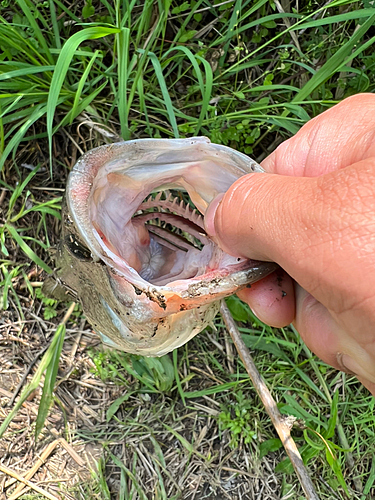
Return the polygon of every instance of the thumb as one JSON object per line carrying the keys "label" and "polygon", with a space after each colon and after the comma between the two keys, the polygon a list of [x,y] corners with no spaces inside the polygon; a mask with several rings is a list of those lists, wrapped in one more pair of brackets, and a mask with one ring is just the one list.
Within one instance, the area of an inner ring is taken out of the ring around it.
{"label": "thumb", "polygon": [[286,176],[264,173],[253,173],[242,177],[232,185],[226,193],[211,203],[205,215],[205,225],[208,233],[224,251],[235,256],[276,262],[286,269],[286,260],[290,260],[291,252],[295,255],[302,255],[307,246],[311,246],[311,231],[307,231],[306,223],[312,208],[316,209],[314,198],[314,179],[310,178]]}

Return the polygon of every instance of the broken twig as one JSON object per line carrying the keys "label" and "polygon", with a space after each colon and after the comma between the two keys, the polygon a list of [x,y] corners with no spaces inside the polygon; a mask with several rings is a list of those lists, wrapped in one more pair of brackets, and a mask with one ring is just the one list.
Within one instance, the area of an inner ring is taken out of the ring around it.
{"label": "broken twig", "polygon": [[264,405],[267,412],[270,417],[275,428],[289,457],[305,493],[307,500],[319,500],[311,480],[304,465],[300,454],[290,432],[292,425],[288,424],[287,420],[280,414],[275,401],[255,365],[251,355],[243,340],[234,320],[226,304],[222,300],[220,310],[226,326],[236,347],[238,352],[257,393]]}
{"label": "broken twig", "polygon": [[[80,467],[84,466],[84,462],[64,438],[58,438],[48,445],[37,459],[36,463],[25,473],[22,477],[27,480],[31,479],[38,470],[46,461],[52,453],[57,446],[60,445],[65,449],[76,462]],[[17,500],[20,496],[24,494],[28,488],[28,485],[20,484],[11,495],[8,500]],[[7,488],[12,485],[15,480],[15,479],[10,481],[4,486]]]}
{"label": "broken twig", "polygon": [[57,497],[51,494],[45,490],[41,488],[35,484],[31,482],[16,472],[9,468],[1,464],[0,465],[0,471],[1,471],[10,476],[23,483],[29,487],[30,488],[42,495],[43,495],[50,500],[59,500]]}

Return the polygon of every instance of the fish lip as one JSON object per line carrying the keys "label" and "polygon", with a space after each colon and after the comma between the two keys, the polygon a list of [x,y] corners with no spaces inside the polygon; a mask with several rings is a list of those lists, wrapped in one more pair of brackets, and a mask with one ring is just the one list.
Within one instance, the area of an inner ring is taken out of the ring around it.
{"label": "fish lip", "polygon": [[[124,283],[131,287],[134,293],[134,300],[142,301],[146,299],[156,306],[159,318],[183,311],[193,309],[198,305],[203,305],[227,297],[236,293],[248,285],[256,282],[264,278],[279,268],[277,264],[272,262],[252,261],[251,260],[241,263],[242,269],[223,275],[216,275],[207,280],[203,275],[190,280],[185,280],[185,287],[177,290],[172,286],[170,287],[153,285],[149,283],[145,286],[136,285],[125,279]],[[118,275],[116,270],[111,269],[111,276]],[[112,288],[116,291],[116,285],[114,282]],[[178,300],[170,300],[178,296]],[[119,276],[121,280],[123,276]]]}
{"label": "fish lip", "polygon": [[[155,285],[141,278],[135,270],[132,277],[131,267],[124,272],[120,265],[103,253],[102,248],[91,232],[85,231],[83,227],[90,227],[88,211],[76,201],[80,197],[88,200],[94,180],[100,168],[117,155],[122,154],[128,150],[141,151],[146,147],[162,147],[164,143],[169,146],[173,140],[173,148],[207,145],[212,143],[207,137],[196,137],[188,139],[138,139],[131,141],[123,141],[108,145],[100,146],[90,151],[81,157],[73,168],[68,180],[66,201],[68,212],[75,227],[83,242],[90,250],[94,259],[98,259],[111,269],[111,273],[116,275],[131,283],[144,293],[149,295],[151,290],[155,290],[163,294],[173,293],[180,296],[183,294],[193,296],[194,284],[197,290],[203,278],[205,284],[212,283],[212,291],[221,278],[217,275],[210,280],[202,276],[180,281],[186,281],[185,286],[179,285],[177,290],[172,281],[172,286],[166,285]],[[214,145],[218,153],[224,151],[231,155],[235,154],[243,163],[243,175],[252,171],[263,171],[260,166],[253,162],[254,166],[250,165],[251,160],[245,155],[225,146]],[[242,279],[236,279],[245,271],[242,269],[237,271],[234,267],[231,273],[234,277],[233,282],[242,281]],[[235,292],[228,290],[227,296]],[[225,275],[222,281],[226,281]],[[240,286],[245,286],[248,282]],[[215,294],[211,291],[211,296]]]}
{"label": "fish lip", "polygon": [[[271,262],[249,261],[249,267],[240,271],[229,274],[233,287],[238,291],[247,285],[254,283],[264,278],[278,269],[280,267],[275,263]],[[203,279],[194,283],[189,284],[186,290],[180,294],[182,298],[197,298],[208,294],[212,294],[216,288],[218,289],[223,286],[223,278],[218,277],[207,281]]]}

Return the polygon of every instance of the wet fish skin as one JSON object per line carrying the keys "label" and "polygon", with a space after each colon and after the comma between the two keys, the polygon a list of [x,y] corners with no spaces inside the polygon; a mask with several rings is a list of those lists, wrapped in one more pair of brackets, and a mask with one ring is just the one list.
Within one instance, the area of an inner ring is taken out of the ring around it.
{"label": "wet fish skin", "polygon": [[[135,161],[143,154],[148,158],[148,148],[161,149],[164,156],[170,157],[173,140],[151,140],[145,145],[144,139],[97,148],[84,156],[74,168],[69,181],[62,212],[62,233],[55,259],[57,267],[54,276],[45,282],[44,293],[62,297],[67,295],[81,301],[84,313],[96,332],[100,334],[104,343],[114,348],[137,354],[160,356],[183,344],[206,327],[214,318],[219,309],[220,299],[231,294],[271,273],[277,267],[274,263],[246,262],[236,267],[232,265],[231,272],[224,267],[205,274],[199,278],[176,281],[176,286],[157,286],[144,280],[132,279],[132,267],[129,272],[116,267],[92,238],[86,220],[85,206],[72,201],[73,190],[89,198],[96,174],[91,176],[93,169],[97,173],[115,158],[121,165],[121,150],[125,154],[130,149]],[[184,152],[189,143],[193,146],[195,141],[203,151],[211,151],[212,147],[206,147],[210,142],[204,138],[175,141],[176,157]],[[258,166],[250,158],[243,174],[256,170]],[[208,205],[211,200],[199,198],[198,193],[193,193],[196,202]],[[84,212],[85,229],[77,219],[78,211]],[[201,182],[207,184],[205,194],[211,189],[209,177]],[[218,151],[224,156],[229,148],[218,147]],[[193,154],[199,157],[199,153],[191,148]],[[241,155],[241,161],[246,166],[246,162]],[[229,155],[237,155],[230,149]],[[83,182],[77,182],[82,176]],[[115,183],[121,183],[121,177]],[[163,151],[164,143],[167,153]],[[155,171],[161,167],[156,166]]]}
{"label": "wet fish skin", "polygon": [[[167,341],[168,347],[162,347],[161,337],[168,340],[173,330],[176,338],[176,344],[181,344],[177,330],[181,330],[181,337],[183,342],[187,324],[194,322],[194,328],[189,330],[189,337],[186,341],[204,329],[215,317],[219,309],[219,302],[204,304],[192,310],[183,311],[183,304],[181,312],[174,314],[174,321],[166,321],[165,316],[151,318],[146,322],[136,322],[130,317],[132,308],[144,292],[134,290],[134,297],[129,297],[120,304],[114,288],[112,276],[116,274],[116,270],[108,268],[102,261],[95,261],[90,254],[90,258],[86,258],[88,249],[79,241],[80,235],[66,212],[66,205],[64,202],[63,213],[63,224],[62,237],[57,249],[55,260],[57,267],[53,275],[47,278],[43,287],[43,293],[61,300],[68,299],[80,301],[85,315],[95,331],[100,334],[102,340],[107,346],[135,354],[162,356],[175,348]],[[138,342],[126,341],[113,320],[115,315],[125,325],[133,326],[135,336]],[[85,255],[81,252],[73,252],[74,248],[66,242],[72,240],[79,244],[80,249],[85,248]],[[142,345],[142,338],[146,339],[146,346]]]}

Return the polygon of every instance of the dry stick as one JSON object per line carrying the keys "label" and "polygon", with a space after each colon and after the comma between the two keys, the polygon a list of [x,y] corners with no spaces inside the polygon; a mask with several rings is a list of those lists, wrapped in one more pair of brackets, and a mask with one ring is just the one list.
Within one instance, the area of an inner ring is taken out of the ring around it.
{"label": "dry stick", "polygon": [[1,471],[23,483],[35,491],[42,495],[43,495],[50,500],[59,500],[57,497],[51,494],[47,491],[41,488],[35,484],[29,481],[14,471],[7,467],[1,464],[0,465],[0,471]]}
{"label": "dry stick", "polygon": [[305,493],[307,500],[319,500],[307,471],[304,465],[297,447],[290,433],[291,426],[287,424],[285,418],[281,415],[273,398],[268,388],[257,369],[250,353],[245,344],[229,310],[224,301],[222,301],[220,309],[222,316],[243,363],[258,395],[262,401],[266,409],[289,457]]}
{"label": "dry stick", "polygon": [[[23,476],[26,480],[31,479],[41,466],[45,463],[47,459],[52,453],[56,447],[59,443],[70,455],[77,463],[80,467],[84,466],[84,462],[74,450],[67,442],[64,438],[58,438],[47,446],[44,450],[31,469],[29,469]],[[8,500],[15,500],[25,493],[27,486],[20,484],[11,495]],[[6,486],[7,489],[11,484],[12,479]]]}
{"label": "dry stick", "polygon": [[[85,462],[84,461],[73,448],[64,438],[58,438],[58,440],[61,445],[67,452],[71,457],[77,464],[80,468],[85,466]],[[56,437],[58,436],[58,433],[54,431],[56,430],[51,429],[51,434]]]}
{"label": "dry stick", "polygon": [[[39,457],[38,457],[36,462],[22,477],[27,480],[31,479],[33,476],[44,463],[54,450],[60,441],[56,440],[47,446]],[[28,487],[23,484],[19,484],[8,500],[16,500],[19,496],[23,494]],[[5,486],[5,488],[9,488],[17,479],[11,479]]]}

